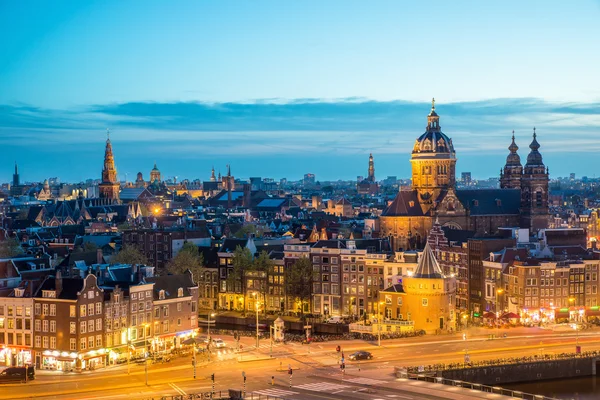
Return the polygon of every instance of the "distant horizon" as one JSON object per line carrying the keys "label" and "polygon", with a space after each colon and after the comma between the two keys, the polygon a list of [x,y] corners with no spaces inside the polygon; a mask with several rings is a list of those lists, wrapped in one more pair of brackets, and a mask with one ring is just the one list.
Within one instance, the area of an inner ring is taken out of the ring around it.
{"label": "distant horizon", "polygon": [[[368,154],[374,153],[376,179],[389,176],[410,177],[410,157],[413,143],[423,132],[432,103],[397,100],[385,102],[352,98],[329,101],[300,99],[295,101],[228,103],[179,102],[173,103],[143,102],[100,105],[61,110],[24,106],[0,106],[0,145],[8,155],[0,159],[0,181],[11,183],[15,160],[19,166],[21,180],[40,181],[50,177],[59,177],[62,181],[77,182],[99,178],[102,167],[107,128],[111,128],[111,138],[119,180],[131,180],[140,170],[146,180],[155,161],[166,180],[173,177],[208,180],[211,168],[224,173],[227,164],[231,164],[233,176],[299,179],[306,173],[314,173],[318,180],[352,180],[367,174]],[[485,179],[498,175],[505,162],[513,128],[523,165],[526,161],[533,130],[536,126],[542,155],[552,178],[572,174],[595,177],[595,153],[600,150],[600,140],[589,131],[600,131],[600,103],[558,103],[529,98],[525,99],[492,99],[473,102],[435,103],[442,129],[453,141],[457,157],[457,177],[462,172],[471,172],[474,179]]]}

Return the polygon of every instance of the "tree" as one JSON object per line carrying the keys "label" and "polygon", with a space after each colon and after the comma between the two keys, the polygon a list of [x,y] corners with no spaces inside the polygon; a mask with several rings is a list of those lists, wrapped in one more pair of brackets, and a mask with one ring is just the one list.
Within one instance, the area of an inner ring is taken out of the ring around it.
{"label": "tree", "polygon": [[83,244],[82,250],[85,252],[93,252],[97,251],[98,247],[95,242],[87,242]]}
{"label": "tree", "polygon": [[243,226],[233,235],[237,238],[246,238],[250,236],[250,235],[254,235],[256,237],[262,237],[264,233],[264,229],[263,229],[252,224],[248,224]]}
{"label": "tree", "polygon": [[308,257],[301,257],[290,267],[286,270],[286,283],[288,296],[294,299],[294,301],[299,301],[300,303],[301,314],[304,315],[304,304],[306,303],[310,304],[310,300],[312,293],[312,287],[314,279],[313,268],[312,263]]}
{"label": "tree", "polygon": [[201,274],[204,272],[204,260],[203,255],[199,252],[199,248],[193,243],[189,242],[185,242],[182,248],[177,254],[167,265],[167,271],[172,274],[182,274],[189,269],[192,273],[193,279],[197,283]]}
{"label": "tree", "polygon": [[[228,271],[227,280],[226,278],[228,292],[237,293],[242,293],[245,302],[246,295],[245,272],[253,269],[253,256],[248,248],[244,248],[237,246],[235,250],[231,261],[232,271]],[[246,307],[244,303],[244,312]]]}
{"label": "tree", "polygon": [[114,255],[112,259],[113,263],[124,264],[142,264],[144,265],[148,263],[146,256],[137,248],[133,246],[129,245],[124,245],[118,253]]}
{"label": "tree", "polygon": [[269,256],[267,252],[263,250],[259,254],[253,261],[251,267],[251,271],[255,272],[259,277],[260,281],[264,283],[260,291],[262,295],[263,299],[262,300],[264,313],[266,314],[266,299],[267,285],[268,275],[273,263]]}
{"label": "tree", "polygon": [[4,240],[0,241],[0,258],[10,258],[15,257],[23,253],[23,249],[20,246],[19,242],[14,238],[7,238]]}

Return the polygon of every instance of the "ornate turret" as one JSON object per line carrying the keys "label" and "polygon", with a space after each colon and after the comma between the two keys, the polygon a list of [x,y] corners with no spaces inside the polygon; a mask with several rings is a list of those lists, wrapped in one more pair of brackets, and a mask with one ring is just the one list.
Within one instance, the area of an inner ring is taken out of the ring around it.
{"label": "ornate turret", "polygon": [[154,163],[154,166],[150,173],[150,183],[156,183],[154,182],[160,183],[161,181],[161,174],[158,168],[156,163]]}
{"label": "ornate turret", "polygon": [[211,172],[210,181],[212,182],[216,182],[215,171],[214,167],[213,165]]}
{"label": "ornate turret", "polygon": [[501,171],[500,184],[501,188],[521,188],[521,181],[523,170],[520,159],[520,157],[517,152],[519,148],[515,142],[514,129],[512,135],[512,141],[508,148],[509,151],[503,171]]}
{"label": "ornate turret", "polygon": [[431,110],[427,117],[427,121],[426,132],[416,140],[413,148],[411,161],[412,165],[412,187],[419,192],[420,198],[424,204],[433,204],[443,190],[452,189],[455,187],[455,170],[456,160],[455,153],[451,139],[446,136],[441,130],[439,123],[440,118],[435,109],[435,99],[433,99]]}
{"label": "ornate turret", "polygon": [[114,160],[109,132],[107,129],[107,137],[105,149],[104,164],[102,172],[102,181],[99,185],[99,192],[100,198],[119,200],[119,192],[120,186],[117,180],[117,171],[114,162]]}
{"label": "ornate turret", "polygon": [[533,139],[530,145],[530,152],[527,158],[527,162],[524,169],[521,187],[521,213],[523,220],[523,227],[528,227],[535,231],[548,226],[549,214],[548,196],[549,174],[543,162],[542,156],[539,151],[540,145],[537,140],[536,128],[533,128]]}
{"label": "ornate turret", "polygon": [[436,259],[430,246],[428,241],[427,241],[423,250],[423,252],[419,260],[417,268],[413,276],[415,278],[425,278],[440,279],[445,277]]}

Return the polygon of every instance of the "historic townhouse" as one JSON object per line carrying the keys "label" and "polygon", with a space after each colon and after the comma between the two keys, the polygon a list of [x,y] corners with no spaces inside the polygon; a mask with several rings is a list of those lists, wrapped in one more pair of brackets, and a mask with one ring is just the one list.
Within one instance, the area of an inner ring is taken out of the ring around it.
{"label": "historic townhouse", "polygon": [[[152,319],[153,327],[151,332],[143,331],[144,337],[152,336],[154,346],[160,351],[179,347],[181,340],[189,335],[198,327],[197,313],[198,295],[198,287],[193,280],[190,270],[181,275],[170,275],[148,278],[144,279],[147,284],[152,284],[153,314]],[[144,293],[144,305],[148,301],[147,294],[148,289],[145,287],[140,289],[140,293]],[[142,314],[139,310],[140,300],[138,294],[138,319]],[[145,326],[137,321],[138,335],[140,334],[140,326]],[[130,298],[130,303],[133,304],[134,300]]]}
{"label": "historic townhouse", "polygon": [[15,288],[8,297],[0,297],[0,366],[21,366],[32,363],[33,337],[33,299],[29,295],[25,297],[25,288]]}
{"label": "historic townhouse", "polygon": [[64,370],[94,368],[103,366],[105,361],[103,313],[103,290],[97,286],[97,277],[89,273],[84,279],[78,278],[62,278],[59,271],[56,276],[48,276],[41,285],[34,297],[34,336],[35,364],[37,368]]}

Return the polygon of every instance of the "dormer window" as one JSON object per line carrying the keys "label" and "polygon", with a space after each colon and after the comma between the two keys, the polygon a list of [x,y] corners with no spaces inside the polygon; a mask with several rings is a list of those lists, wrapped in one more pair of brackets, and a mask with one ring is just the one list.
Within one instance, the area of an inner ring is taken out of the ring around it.
{"label": "dormer window", "polygon": [[183,288],[178,288],[177,296],[179,297],[183,297]]}
{"label": "dormer window", "polygon": [[159,293],[159,300],[164,300],[165,298],[165,292],[164,290],[160,290]]}
{"label": "dormer window", "polygon": [[42,297],[45,298],[56,298],[56,291],[44,290],[42,292]]}
{"label": "dormer window", "polygon": [[15,292],[15,297],[23,297],[24,293],[24,289],[18,288],[16,288],[14,294]]}

